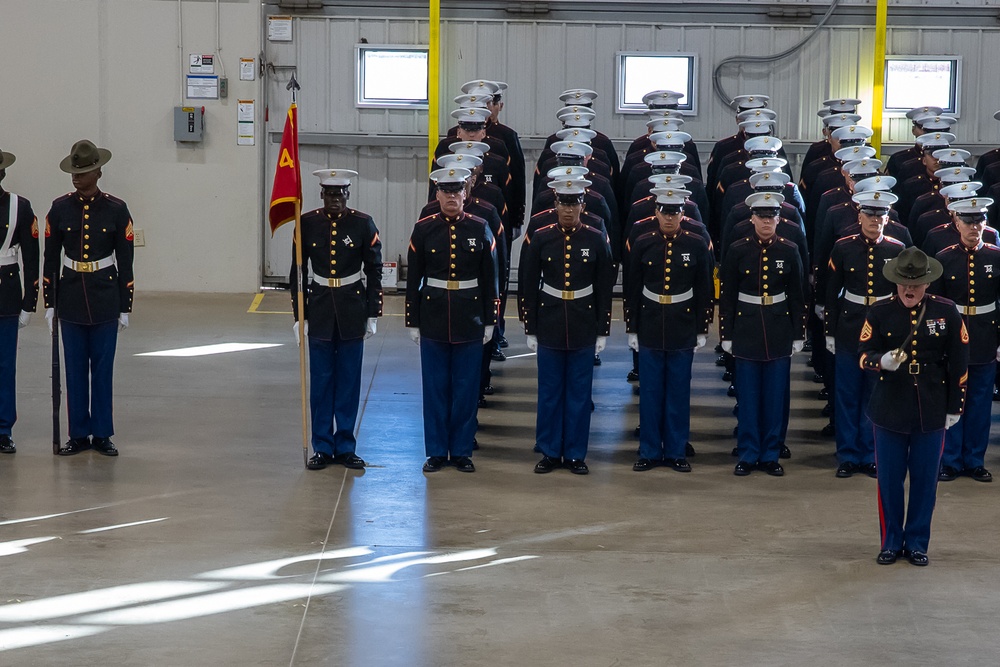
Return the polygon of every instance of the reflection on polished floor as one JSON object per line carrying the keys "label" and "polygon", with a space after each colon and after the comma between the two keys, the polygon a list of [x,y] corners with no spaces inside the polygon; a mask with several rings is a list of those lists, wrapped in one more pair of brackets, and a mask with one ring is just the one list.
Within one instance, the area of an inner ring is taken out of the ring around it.
{"label": "reflection on polished floor", "polygon": [[[876,565],[878,529],[875,480],[834,478],[833,442],[817,435],[824,422],[804,358],[793,359],[792,452],[785,478],[732,476],[732,407],[710,348],[696,354],[692,474],[660,469],[634,474],[637,397],[625,379],[630,363],[620,320],[596,374],[589,476],[534,475],[535,367],[517,322],[509,322],[510,360],[494,364],[496,393],[482,412],[475,474],[423,473],[418,356],[402,327],[400,297],[388,297],[378,333],[366,346],[358,452],[371,464],[365,471],[303,469],[297,358],[285,293],[270,293],[249,313],[252,295],[140,295],[130,328],[120,338],[116,378],[116,460],[88,452],[68,459],[51,456],[50,347],[41,316],[22,332],[19,360],[18,454],[0,456],[0,664],[9,665],[711,665],[996,664],[1000,589],[995,530],[1000,487],[961,478],[940,487],[928,568]],[[266,343],[280,346],[187,357],[135,356],[143,353],[225,343]],[[1000,469],[996,450],[989,451],[986,466]]]}

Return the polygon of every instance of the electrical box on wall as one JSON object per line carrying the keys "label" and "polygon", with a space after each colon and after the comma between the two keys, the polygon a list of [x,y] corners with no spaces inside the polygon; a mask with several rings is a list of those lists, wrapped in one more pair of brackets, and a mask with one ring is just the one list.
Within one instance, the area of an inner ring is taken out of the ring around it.
{"label": "electrical box on wall", "polygon": [[174,107],[174,140],[178,142],[201,142],[203,138],[204,124],[204,117],[205,107]]}

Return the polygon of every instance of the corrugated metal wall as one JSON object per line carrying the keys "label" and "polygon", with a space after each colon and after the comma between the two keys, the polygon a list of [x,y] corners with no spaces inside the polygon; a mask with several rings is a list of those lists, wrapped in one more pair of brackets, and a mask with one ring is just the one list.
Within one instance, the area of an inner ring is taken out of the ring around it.
{"label": "corrugated metal wall", "polygon": [[[732,55],[765,55],[782,51],[800,41],[812,28],[805,26],[663,24],[505,20],[449,20],[442,23],[442,72],[446,105],[442,111],[441,128],[450,126],[451,99],[463,82],[482,76],[507,81],[510,85],[502,120],[527,140],[546,137],[559,127],[553,113],[559,108],[558,93],[569,87],[587,87],[598,91],[596,128],[617,139],[631,139],[645,131],[643,116],[614,114],[614,56],[617,51],[693,52],[699,54],[698,113],[683,126],[700,142],[710,143],[733,132],[732,111],[713,96],[711,79],[714,64]],[[303,173],[328,166],[358,169],[362,176],[353,190],[351,205],[372,214],[382,233],[386,261],[404,257],[409,231],[426,196],[426,129],[426,111],[357,109],[354,105],[354,46],[363,40],[371,44],[428,44],[427,22],[422,20],[320,16],[295,18],[293,43],[267,43],[266,59],[280,66],[295,66],[299,83],[300,131],[304,136],[302,151]],[[812,142],[819,137],[821,124],[814,111],[830,96],[857,96],[865,100],[861,111],[867,118],[872,107],[869,91],[874,32],[866,27],[837,26],[825,29],[796,56],[768,65],[751,65],[728,70],[722,82],[728,93],[753,92],[769,94],[780,121],[778,134],[789,144]],[[1000,104],[994,57],[1000,50],[1000,28],[897,28],[889,31],[889,54],[963,55],[962,118],[957,130],[961,144],[973,147],[1000,144],[1000,126],[991,117]],[[270,132],[280,132],[287,95],[284,89],[289,70],[278,67],[269,82]],[[267,247],[266,277],[287,276],[290,254],[287,225]],[[908,120],[887,119],[886,142],[907,142],[910,138]],[[318,187],[306,176],[305,208],[319,206]],[[399,146],[384,147],[364,135],[399,137]],[[269,142],[268,169],[274,170],[274,145]],[[527,150],[530,167],[538,152]]]}

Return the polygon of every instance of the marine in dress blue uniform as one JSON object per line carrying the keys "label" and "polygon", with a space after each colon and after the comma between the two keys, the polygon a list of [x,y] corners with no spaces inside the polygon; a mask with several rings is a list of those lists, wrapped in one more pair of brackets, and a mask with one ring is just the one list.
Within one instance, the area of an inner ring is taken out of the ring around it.
{"label": "marine in dress blue uniform", "polygon": [[428,458],[423,467],[425,472],[436,472],[450,462],[461,472],[475,472],[471,457],[473,452],[482,348],[493,336],[499,304],[496,240],[485,221],[464,212],[466,181],[472,173],[466,169],[453,167],[432,172],[431,178],[437,185],[441,212],[418,220],[411,234],[407,255],[408,267],[405,306],[405,323],[411,338],[420,347],[425,451]]}
{"label": "marine in dress blue uniform", "polygon": [[[39,273],[39,248],[37,220],[28,200],[6,190],[0,185],[0,453],[16,453],[16,446],[12,439],[12,429],[16,421],[16,365],[18,330],[27,325],[37,305]],[[6,171],[16,160],[15,154],[0,150],[0,184],[6,176]],[[23,276],[18,263],[19,256],[24,266]]]}
{"label": "marine in dress blue uniform", "polygon": [[708,327],[713,313],[714,286],[712,281],[714,258],[707,241],[698,234],[682,229],[683,209],[686,195],[682,192],[658,195],[655,217],[657,228],[636,238],[628,256],[629,267],[625,298],[625,316],[629,347],[638,353],[640,382],[640,436],[639,457],[632,469],[640,473],[660,464],[681,472],[692,471],[685,452],[690,433],[690,397],[691,371],[694,352],[706,344]]}
{"label": "marine in dress blue uniform", "polygon": [[806,308],[803,291],[803,271],[797,246],[775,234],[781,196],[770,193],[758,193],[746,198],[753,214],[754,234],[738,241],[728,250],[720,272],[721,288],[719,311],[721,347],[735,357],[735,382],[739,405],[737,435],[739,460],[733,473],[743,477],[757,467],[774,476],[784,475],[784,471],[778,460],[781,450],[781,435],[784,430],[791,354],[802,349],[805,334]]}
{"label": "marine in dress blue uniform", "polygon": [[538,378],[538,410],[536,428],[536,445],[544,455],[535,467],[535,473],[547,473],[563,465],[575,474],[587,474],[589,469],[585,461],[589,438],[594,355],[605,347],[611,321],[612,260],[607,235],[581,222],[584,187],[571,179],[556,187],[558,223],[541,228],[525,238],[520,261],[521,266],[520,305],[529,349],[537,352]]}
{"label": "marine in dress blue uniform", "polygon": [[[310,398],[313,455],[306,463],[308,469],[319,470],[330,464],[339,464],[352,469],[365,468],[365,461],[356,454],[357,441],[354,433],[359,407],[364,340],[376,333],[378,317],[382,314],[381,243],[375,223],[369,215],[348,207],[349,185],[358,172],[344,169],[325,169],[312,172],[320,179],[323,208],[310,211],[301,217],[302,267],[293,262],[289,278],[297,342],[299,321],[297,290],[303,285],[304,317],[309,348]],[[313,276],[309,279],[308,270],[311,265]],[[297,254],[293,241],[293,258]]]}
{"label": "marine in dress blue uniform", "polygon": [[[876,562],[891,565],[902,555],[915,565],[928,565],[927,552],[945,430],[957,424],[963,409],[968,363],[968,332],[953,301],[926,293],[928,285],[942,275],[942,264],[915,248],[907,248],[882,268],[885,277],[896,285],[896,296],[871,308],[862,330],[859,347],[861,368],[880,373],[867,410],[875,429],[881,547]],[[910,475],[908,506],[904,509],[904,480]]]}
{"label": "marine in dress blue uniform", "polygon": [[54,200],[46,219],[43,276],[43,289],[47,320],[51,332],[57,307],[64,353],[70,439],[58,450],[60,455],[74,455],[91,447],[103,455],[118,456],[118,450],[110,438],[114,434],[113,413],[113,369],[118,333],[128,326],[134,293],[133,261],[134,255],[133,221],[125,202],[98,189],[103,167],[111,158],[111,152],[83,139],[74,145],[70,154],[60,162],[60,170],[72,175],[75,191]]}
{"label": "marine in dress blue uniform", "polygon": [[982,197],[952,202],[949,206],[956,217],[962,241],[939,252],[935,258],[943,265],[943,275],[930,286],[931,291],[955,302],[963,318],[969,337],[969,361],[965,408],[960,421],[946,432],[939,481],[951,481],[960,475],[967,475],[976,481],[992,482],[992,474],[984,465],[985,455],[989,441],[993,390],[1000,344],[1000,319],[997,312],[997,304],[1000,297],[1000,247],[982,242],[988,207],[993,202]]}
{"label": "marine in dress blue uniform", "polygon": [[891,298],[894,287],[882,274],[882,268],[905,248],[903,244],[883,234],[890,207],[897,197],[891,193],[875,191],[856,194],[853,199],[859,206],[860,233],[840,239],[834,246],[822,281],[817,290],[820,303],[824,305],[825,341],[827,351],[834,355],[835,376],[833,409],[838,465],[836,477],[848,478],[859,472],[876,477],[873,428],[864,411],[878,377],[874,372],[864,370],[858,363],[858,342],[867,313],[876,303]]}

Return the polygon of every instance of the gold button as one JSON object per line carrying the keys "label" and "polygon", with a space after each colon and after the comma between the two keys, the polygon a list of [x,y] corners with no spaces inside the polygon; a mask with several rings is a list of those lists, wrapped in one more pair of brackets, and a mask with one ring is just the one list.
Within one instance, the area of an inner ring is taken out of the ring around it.
{"label": "gold button", "polygon": [[566,259],[570,259],[570,255],[568,252],[565,256]]}
{"label": "gold button", "polygon": [[763,280],[767,280],[768,278],[767,274],[765,272],[762,277]]}
{"label": "gold button", "polygon": [[89,255],[86,253],[83,254],[83,259],[85,259],[85,260],[89,258]]}
{"label": "gold button", "polygon": [[569,264],[568,262],[564,265],[566,269],[569,269],[570,267],[570,263]]}
{"label": "gold button", "polygon": [[765,290],[769,288],[768,284],[765,283],[763,286],[763,287]]}
{"label": "gold button", "polygon": [[868,285],[871,286],[873,285],[873,281],[868,281]]}
{"label": "gold button", "polygon": [[868,269],[872,269],[873,268],[873,264],[871,263],[869,263],[867,267]]}
{"label": "gold button", "polygon": [[89,229],[89,225],[85,224],[84,227],[85,231],[87,229]]}
{"label": "gold button", "polygon": [[914,319],[915,320],[911,320],[911,325],[916,325],[917,323],[918,322]]}
{"label": "gold button", "polygon": [[454,240],[457,238],[454,234],[450,237]]}
{"label": "gold button", "polygon": [[336,265],[336,260],[331,260],[331,265]]}
{"label": "gold button", "polygon": [[84,249],[89,249],[89,244],[85,244],[84,247]]}
{"label": "gold button", "polygon": [[456,257],[456,255],[455,254],[451,254],[450,257],[451,259],[455,259]]}
{"label": "gold button", "polygon": [[566,250],[570,250],[572,249],[572,245],[571,244],[567,244],[566,246]]}
{"label": "gold button", "polygon": [[668,266],[665,270],[665,273],[669,273],[670,272],[670,268]]}
{"label": "gold button", "polygon": [[672,260],[668,259],[667,259],[665,263],[668,264],[670,264]]}
{"label": "gold button", "polygon": [[667,253],[668,256],[672,255],[672,250],[668,250]]}
{"label": "gold button", "polygon": [[89,214],[85,214],[84,217],[84,219],[89,219]]}
{"label": "gold button", "polygon": [[970,294],[970,295],[975,293],[975,292],[974,288],[970,288],[969,292]]}
{"label": "gold button", "polygon": [[86,205],[82,208],[84,208],[84,210],[89,210],[89,205]]}
{"label": "gold button", "polygon": [[337,234],[336,228],[331,232],[332,236],[336,236]]}
{"label": "gold button", "polygon": [[450,268],[454,269],[455,267],[456,269],[456,265],[454,264],[450,264]]}
{"label": "gold button", "polygon": [[969,283],[970,285],[974,285],[975,283],[974,279],[970,279]]}
{"label": "gold button", "polygon": [[89,239],[89,234],[85,234],[84,237],[85,239]]}

